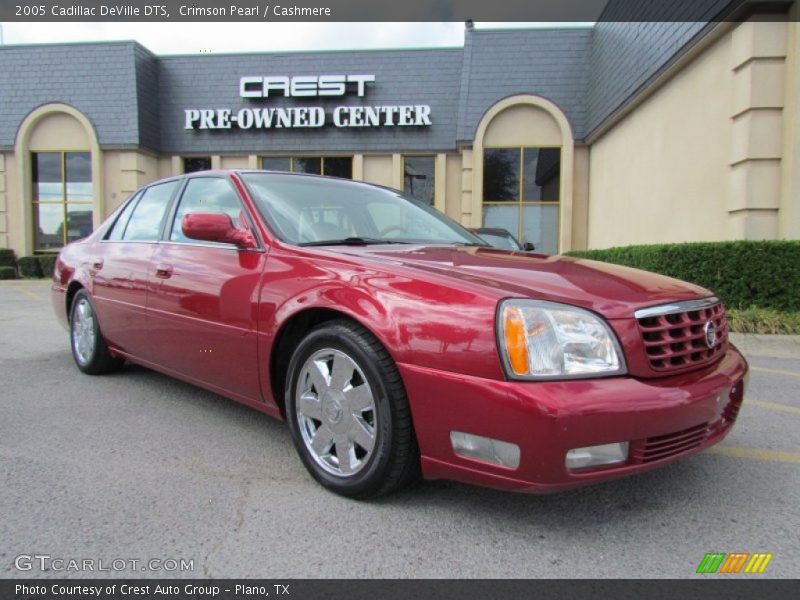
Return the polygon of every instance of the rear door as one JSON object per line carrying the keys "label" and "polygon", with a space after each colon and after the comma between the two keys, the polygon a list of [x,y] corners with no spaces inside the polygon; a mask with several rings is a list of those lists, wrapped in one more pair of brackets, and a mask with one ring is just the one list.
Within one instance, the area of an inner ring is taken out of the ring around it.
{"label": "rear door", "polygon": [[260,399],[256,337],[257,328],[258,285],[267,255],[263,248],[243,250],[231,244],[202,242],[188,239],[182,234],[181,225],[184,216],[191,212],[215,212],[227,214],[238,227],[252,229],[252,221],[232,184],[225,176],[197,176],[188,180],[169,219],[163,239],[156,247],[152,260],[149,276],[152,282],[148,302],[150,341],[158,363],[194,380],[234,395],[253,400]]}
{"label": "rear door", "polygon": [[96,255],[91,258],[90,270],[93,281],[93,297],[104,336],[111,346],[131,355],[149,360],[150,356],[145,311],[147,297],[150,262],[158,240],[171,198],[178,188],[181,181],[177,179],[148,187],[129,202],[103,240],[95,246]]}

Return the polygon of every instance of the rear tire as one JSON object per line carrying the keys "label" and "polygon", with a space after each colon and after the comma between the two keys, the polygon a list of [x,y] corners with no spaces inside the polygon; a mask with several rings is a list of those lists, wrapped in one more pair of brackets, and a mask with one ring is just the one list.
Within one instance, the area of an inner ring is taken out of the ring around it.
{"label": "rear tire", "polygon": [[295,447],[309,473],[322,485],[333,492],[349,497],[364,499],[387,494],[413,482],[419,477],[419,453],[406,394],[397,368],[386,350],[370,332],[358,324],[343,319],[324,323],[312,330],[298,345],[289,364],[285,396],[286,416]]}
{"label": "rear tire", "polygon": [[101,332],[94,307],[89,295],[85,290],[81,288],[74,296],[70,310],[70,340],[73,357],[78,368],[84,373],[92,375],[105,374],[119,369],[124,363],[124,359],[112,356],[109,351]]}

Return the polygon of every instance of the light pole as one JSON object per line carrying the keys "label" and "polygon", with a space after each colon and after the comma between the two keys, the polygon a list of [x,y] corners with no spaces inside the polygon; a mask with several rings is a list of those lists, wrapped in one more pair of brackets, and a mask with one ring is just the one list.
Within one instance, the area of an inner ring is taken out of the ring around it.
{"label": "light pole", "polygon": [[4,41],[3,34],[3,28],[1,23],[0,26],[0,45],[3,45]]}

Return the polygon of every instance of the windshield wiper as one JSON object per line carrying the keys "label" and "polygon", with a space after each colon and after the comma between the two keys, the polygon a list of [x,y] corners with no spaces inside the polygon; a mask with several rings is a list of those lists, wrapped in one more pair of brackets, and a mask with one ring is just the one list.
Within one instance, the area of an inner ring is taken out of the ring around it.
{"label": "windshield wiper", "polygon": [[393,240],[365,237],[348,237],[343,239],[325,240],[299,243],[300,246],[315,246],[338,245],[365,245],[388,244],[407,244],[411,242],[401,241],[403,240]]}
{"label": "windshield wiper", "polygon": [[449,244],[454,246],[475,247],[490,247],[490,244],[486,243],[470,242],[466,242],[456,241]]}

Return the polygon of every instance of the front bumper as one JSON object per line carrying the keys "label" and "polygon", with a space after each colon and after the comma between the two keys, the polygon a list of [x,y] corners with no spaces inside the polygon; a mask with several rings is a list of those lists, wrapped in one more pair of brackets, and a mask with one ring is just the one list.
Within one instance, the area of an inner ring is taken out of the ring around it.
{"label": "front bumper", "polygon": [[[406,364],[399,365],[408,395],[421,454],[423,474],[427,479],[444,478],[501,489],[538,493],[564,490],[652,469],[697,452],[722,440],[733,425],[743,398],[748,368],[745,358],[731,345],[723,359],[707,368],[675,376],[649,380],[624,377],[542,382],[496,381]],[[455,455],[450,442],[450,431],[459,431],[517,444],[521,452],[519,467],[513,469]],[[571,449],[626,441],[631,442],[627,462],[611,466],[569,471],[565,462],[566,453]]]}

